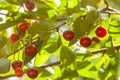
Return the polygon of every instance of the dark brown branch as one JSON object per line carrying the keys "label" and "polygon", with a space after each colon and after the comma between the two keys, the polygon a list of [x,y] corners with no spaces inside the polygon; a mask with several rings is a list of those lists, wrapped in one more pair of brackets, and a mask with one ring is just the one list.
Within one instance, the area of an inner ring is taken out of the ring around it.
{"label": "dark brown branch", "polygon": [[100,13],[113,14],[120,14],[120,11],[119,11],[115,9],[111,8],[106,0],[104,0],[104,2],[106,5],[106,7],[101,10],[100,9]]}
{"label": "dark brown branch", "polygon": [[60,18],[56,21],[62,21],[67,20],[67,18]]}
{"label": "dark brown branch", "polygon": [[18,52],[24,48],[27,44],[24,45],[15,51],[7,55],[6,58]]}
{"label": "dark brown branch", "polygon": [[104,0],[104,2],[106,5],[106,7],[110,7],[109,6],[106,0]]}
{"label": "dark brown branch", "polygon": [[[105,53],[106,52],[108,48],[103,48],[101,49],[96,50],[90,52],[92,53],[95,54],[101,53]],[[116,49],[117,51],[120,47],[120,44],[113,47]]]}
{"label": "dark brown branch", "polygon": [[45,68],[57,65],[61,64],[60,63],[60,61],[59,61],[52,63],[41,66],[39,67],[41,68]]}
{"label": "dark brown branch", "polygon": [[116,12],[106,11],[100,11],[101,13],[110,14],[120,14],[120,12]]}

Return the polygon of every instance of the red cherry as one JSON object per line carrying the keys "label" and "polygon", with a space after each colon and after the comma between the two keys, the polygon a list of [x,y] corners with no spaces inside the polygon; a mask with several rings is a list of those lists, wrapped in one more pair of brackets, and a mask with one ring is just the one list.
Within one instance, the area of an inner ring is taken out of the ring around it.
{"label": "red cherry", "polygon": [[22,68],[19,67],[15,69],[15,76],[18,77],[22,77],[24,72],[23,72]]}
{"label": "red cherry", "polygon": [[19,38],[19,35],[15,33],[11,35],[10,38],[12,42],[16,42]]}
{"label": "red cherry", "polygon": [[69,40],[67,41],[71,41],[74,37],[74,32],[70,30],[67,30],[63,32],[63,35],[64,39]]}
{"label": "red cherry", "polygon": [[31,56],[35,55],[37,50],[36,46],[32,44],[33,45],[27,45],[25,49],[25,52],[26,54]]}
{"label": "red cherry", "polygon": [[29,1],[26,1],[25,5],[28,10],[31,11],[35,8],[35,4],[32,2],[28,0]]}
{"label": "red cherry", "polygon": [[28,77],[32,78],[36,78],[38,75],[38,70],[35,68],[29,68],[27,71],[27,73]]}
{"label": "red cherry", "polygon": [[22,62],[18,60],[17,60],[13,62],[12,63],[12,68],[15,69],[19,67],[21,68],[22,66]]}
{"label": "red cherry", "polygon": [[85,47],[85,48],[90,46],[92,42],[91,38],[87,36],[82,36],[84,37],[81,37],[80,41],[80,45],[83,47]]}
{"label": "red cherry", "polygon": [[92,37],[92,43],[95,44],[100,42],[100,40],[96,37]]}
{"label": "red cherry", "polygon": [[23,32],[27,32],[25,31],[29,28],[28,27],[25,23],[20,23],[19,25],[19,29]]}
{"label": "red cherry", "polygon": [[105,37],[107,33],[107,30],[103,27],[102,26],[98,27],[95,31],[96,35],[101,38]]}

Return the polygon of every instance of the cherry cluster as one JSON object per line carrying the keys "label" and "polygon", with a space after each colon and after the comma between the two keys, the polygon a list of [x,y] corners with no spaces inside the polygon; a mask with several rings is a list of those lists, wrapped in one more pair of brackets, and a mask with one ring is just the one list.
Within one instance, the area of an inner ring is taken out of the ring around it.
{"label": "cherry cluster", "polygon": [[[24,72],[22,69],[22,62],[17,60],[18,61],[15,61],[12,63],[12,67],[15,71],[15,76],[19,77],[23,76]],[[36,55],[37,51],[37,49],[35,45],[33,44],[28,44],[25,48],[25,54],[31,56],[32,56]],[[31,78],[36,78],[38,74],[38,70],[35,68],[31,68],[27,70],[27,75]],[[19,28],[24,34],[28,28],[28,26],[24,23],[20,23]],[[10,38],[12,42],[15,42],[19,40],[19,35],[16,33],[15,33],[11,35]]]}
{"label": "cherry cluster", "polygon": [[[87,35],[82,36],[79,40],[79,42],[81,46],[86,48],[90,46],[91,46],[92,42],[98,43],[101,41],[97,38],[102,38],[106,36],[107,32],[107,31],[104,27],[100,26],[95,30],[95,33],[97,37],[93,37],[91,38]],[[22,70],[23,63],[21,62],[22,61],[16,60],[12,62],[12,68],[13,68],[15,72],[15,76],[20,77],[22,77],[24,73],[23,68]],[[29,44],[25,47],[25,51],[24,49],[26,55],[32,56],[36,55],[37,51],[37,49],[35,45],[33,44]],[[74,39],[74,35],[75,36],[73,31],[71,30],[67,30],[63,32],[63,36],[65,40],[70,41]],[[29,68],[26,73],[27,73],[28,77],[32,78],[36,78],[38,76],[38,72],[37,68]],[[25,22],[23,22],[19,24],[18,28],[21,32],[26,33],[26,31],[27,31],[29,27],[28,26]],[[35,4],[29,0],[27,0],[25,4],[25,8],[26,7],[28,11],[32,11],[35,7]],[[13,42],[15,42],[19,40],[20,38],[19,34],[15,33],[14,33],[10,36],[10,40]]]}
{"label": "cherry cluster", "polygon": [[[91,46],[92,43],[93,41],[94,43],[99,43],[101,41],[98,38],[102,38],[106,36],[107,33],[107,30],[102,26],[97,27],[97,29],[95,30],[95,33],[97,37],[90,38],[88,35],[85,35],[80,38],[79,42],[81,46],[87,48],[87,47]],[[70,41],[74,39],[74,32],[70,30],[67,30],[63,32],[63,36],[65,40]],[[97,37],[99,37],[97,38]]]}
{"label": "cherry cluster", "polygon": [[[15,76],[18,77],[22,77],[24,73],[23,69],[22,68],[23,63],[21,61],[17,60],[16,60],[12,62],[12,68],[13,68],[15,72]],[[37,49],[35,45],[33,44],[28,44],[25,48],[25,54],[30,55],[28,56],[33,56],[37,53]],[[36,78],[38,74],[38,70],[35,68],[29,68],[27,71],[27,73],[28,77],[32,78]],[[29,27],[28,26],[25,22],[23,22],[19,24],[18,28],[21,32],[26,33],[26,31],[27,31]],[[25,4],[25,7],[29,10],[27,11],[32,11],[35,7],[34,3],[29,0],[27,0]],[[17,42],[20,38],[19,34],[15,33],[13,33],[12,35],[11,33],[10,40],[13,42]]]}
{"label": "cherry cluster", "polygon": [[[36,50],[37,50],[35,45],[33,44],[29,44],[31,45],[27,45],[25,49],[25,53],[28,55],[32,56],[36,54]],[[11,41],[14,42],[18,41],[20,37],[19,38],[19,34],[15,33],[11,35],[10,38]],[[28,29],[28,26],[24,23],[20,23],[19,28],[23,33],[27,31],[26,30]]]}
{"label": "cherry cluster", "polygon": [[[15,76],[18,77],[22,77],[24,73],[24,72],[22,68],[22,62],[18,60],[17,60],[13,62],[12,63],[12,68],[13,68],[15,72]],[[27,73],[28,77],[31,78],[36,78],[38,76],[38,72],[37,68],[29,68],[26,73]]]}

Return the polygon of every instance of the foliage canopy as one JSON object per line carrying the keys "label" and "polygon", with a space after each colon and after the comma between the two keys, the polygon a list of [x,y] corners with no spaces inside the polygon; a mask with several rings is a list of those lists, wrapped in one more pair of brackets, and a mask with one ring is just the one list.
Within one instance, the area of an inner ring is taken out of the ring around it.
{"label": "foliage canopy", "polygon": [[[14,71],[11,67],[11,63],[16,60],[19,60],[23,62],[23,69],[25,73],[29,67],[35,67],[38,69],[39,73],[38,77],[34,80],[46,80],[50,79],[57,80],[117,80],[120,75],[120,50],[119,52],[120,44],[120,1],[118,0],[30,0],[35,4],[35,8],[30,12],[25,6],[26,0],[0,0],[0,79],[5,79],[14,76]],[[93,42],[91,46],[87,48],[82,47],[79,43],[80,38],[85,35],[92,37],[97,37],[95,31],[98,26],[102,26],[106,28],[108,34],[103,38],[99,38],[100,42],[99,43]],[[37,49],[37,54],[33,56],[28,56],[30,55],[25,54],[25,47],[29,44],[34,44]],[[75,37],[70,41],[68,41],[63,38],[63,32],[66,30],[73,30]],[[17,33],[20,37],[19,41],[13,42],[10,40],[10,36],[13,33]],[[28,27],[27,31],[25,32],[20,31],[19,26],[20,23],[25,23]],[[20,77],[23,79],[29,80],[29,77],[25,75],[26,76]]]}

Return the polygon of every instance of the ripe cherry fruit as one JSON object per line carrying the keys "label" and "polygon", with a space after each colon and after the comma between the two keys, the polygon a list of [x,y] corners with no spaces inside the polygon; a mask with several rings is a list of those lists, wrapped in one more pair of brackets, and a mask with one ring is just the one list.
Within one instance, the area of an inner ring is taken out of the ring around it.
{"label": "ripe cherry fruit", "polygon": [[25,49],[25,53],[28,55],[32,56],[36,54],[37,49],[35,45],[33,44],[31,45],[27,45]]}
{"label": "ripe cherry fruit", "polygon": [[17,42],[15,41],[19,40],[19,35],[15,33],[11,35],[10,38],[12,42]]}
{"label": "ripe cherry fruit", "polygon": [[65,40],[71,41],[74,37],[74,32],[70,30],[67,30],[63,32],[63,36]]}
{"label": "ripe cherry fruit", "polygon": [[12,63],[12,68],[15,69],[19,67],[21,68],[22,66],[22,62],[18,60],[17,60],[13,62]]}
{"label": "ripe cherry fruit", "polygon": [[95,31],[96,35],[101,38],[105,37],[107,33],[107,30],[103,27],[102,26],[98,27]]}
{"label": "ripe cherry fruit", "polygon": [[22,68],[19,67],[15,69],[15,76],[18,77],[22,77],[24,72],[23,72]]}
{"label": "ripe cherry fruit", "polygon": [[19,29],[23,32],[25,33],[28,28],[28,26],[24,23],[20,23],[19,25]]}
{"label": "ripe cherry fruit", "polygon": [[80,43],[81,46],[87,48],[85,47],[89,47],[92,43],[92,42],[91,38],[87,36],[83,36],[82,38],[81,36]]}
{"label": "ripe cherry fruit", "polygon": [[28,77],[32,78],[36,78],[38,75],[38,70],[35,68],[29,68],[27,71],[27,73]]}
{"label": "ripe cherry fruit", "polygon": [[25,4],[26,8],[30,11],[31,11],[35,8],[35,4],[29,0],[27,0]]}

